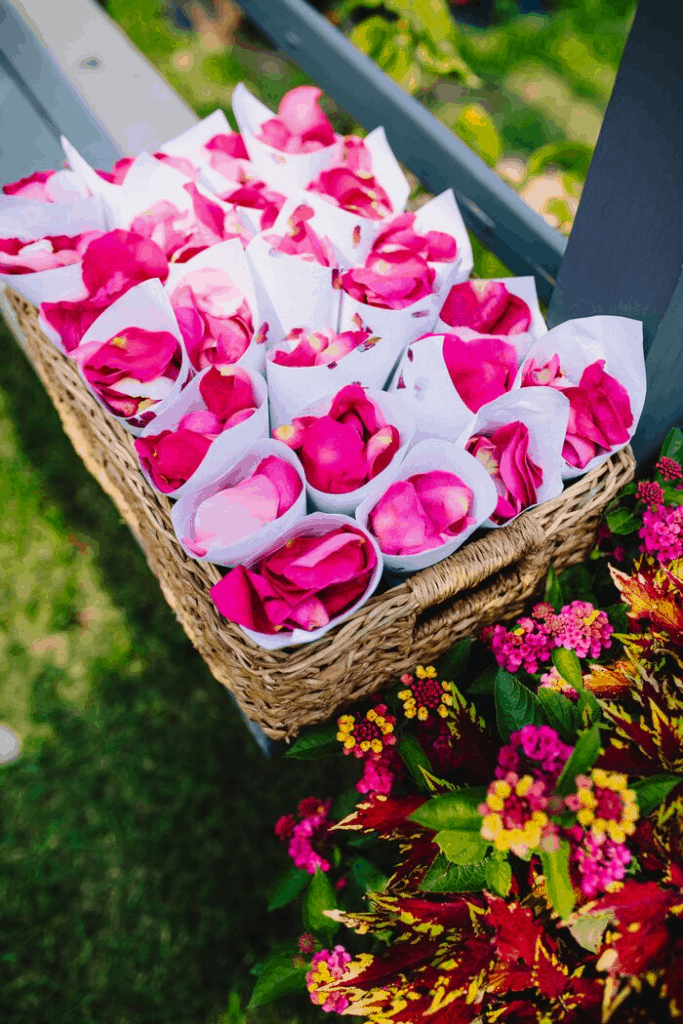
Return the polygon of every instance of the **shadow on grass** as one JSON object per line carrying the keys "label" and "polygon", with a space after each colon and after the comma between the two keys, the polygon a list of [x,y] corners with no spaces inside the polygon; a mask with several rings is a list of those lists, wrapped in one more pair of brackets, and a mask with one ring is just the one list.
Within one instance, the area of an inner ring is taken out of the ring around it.
{"label": "shadow on grass", "polygon": [[[272,831],[274,821],[307,793],[324,796],[341,788],[339,760],[305,763],[263,759],[225,690],[215,682],[168,609],[141,553],[110,502],[90,478],[62,432],[57,416],[22,352],[1,326],[0,387],[5,391],[21,448],[46,503],[58,503],[65,531],[93,544],[103,586],[123,616],[134,655],[92,662],[90,698],[83,712],[75,710],[60,697],[61,669],[47,665],[33,681],[32,721],[50,725],[53,738],[0,772],[0,900],[2,907],[0,1018],[13,1024],[162,1024],[205,1024],[226,1007],[229,991],[250,992],[249,967],[279,941],[296,935],[296,919],[284,911],[265,915],[268,891],[287,863]],[[248,1021],[320,1020],[320,1014],[304,1001],[281,1011],[249,1014]]]}

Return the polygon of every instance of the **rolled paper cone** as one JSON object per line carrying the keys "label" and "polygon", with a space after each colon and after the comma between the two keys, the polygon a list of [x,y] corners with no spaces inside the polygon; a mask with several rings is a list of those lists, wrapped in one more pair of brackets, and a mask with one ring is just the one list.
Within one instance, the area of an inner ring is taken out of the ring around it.
{"label": "rolled paper cone", "polygon": [[[489,434],[500,427],[516,421],[524,423],[529,432],[529,456],[543,471],[543,480],[537,491],[537,501],[526,508],[532,508],[559,495],[563,489],[561,452],[564,441],[569,413],[569,401],[556,390],[546,387],[532,387],[510,391],[482,407],[468,436],[484,433]],[[488,528],[503,528],[489,518],[483,525]]]}
{"label": "rolled paper cone", "polygon": [[[375,401],[381,410],[388,424],[395,426],[399,430],[400,446],[388,466],[369,482],[351,492],[333,494],[317,489],[307,482],[307,491],[311,507],[317,511],[332,514],[352,515],[357,507],[375,487],[379,487],[388,476],[388,471],[402,462],[412,441],[415,429],[414,417],[408,405],[399,397],[374,388],[366,388],[367,397]],[[296,416],[304,416],[309,415],[324,416],[329,410],[337,390],[323,399],[299,411]]]}
{"label": "rolled paper cone", "polygon": [[218,109],[182,133],[160,146],[158,151],[168,155],[187,159],[196,165],[200,173],[200,183],[213,192],[223,193],[230,186],[230,181],[224,176],[211,167],[205,145],[218,134],[232,134],[232,129],[222,109]]}
{"label": "rolled paper cone", "polygon": [[342,144],[340,137],[331,145],[311,153],[297,154],[284,153],[256,138],[265,122],[278,116],[249,92],[241,81],[232,92],[232,109],[249,156],[258,176],[279,192],[289,193],[304,185],[340,157]]}
{"label": "rolled paper cone", "polygon": [[[488,336],[502,337],[514,344],[521,357],[535,341],[545,335],[548,329],[540,309],[534,276],[526,277],[511,277],[481,280],[477,284],[495,283],[504,285],[510,293],[522,299],[530,309],[531,321],[528,331],[515,335],[501,335],[493,332]],[[434,333],[460,333],[460,325],[451,326],[438,315],[434,328]],[[460,281],[453,281],[448,289],[444,291],[442,306],[446,300],[451,287]]]}
{"label": "rolled paper cone", "polygon": [[452,383],[443,355],[443,335],[435,334],[419,339],[408,346],[392,379],[388,391],[401,395],[412,407],[416,425],[414,443],[433,438],[441,438],[448,441],[458,442],[463,434],[470,435],[476,416],[465,404]]}
{"label": "rolled paper cone", "polygon": [[[334,363],[309,367],[291,367],[279,365],[266,355],[266,367],[271,415],[271,424],[273,428],[290,422],[300,409],[302,394],[314,402],[340,390],[344,385],[357,382],[368,388],[383,389],[402,350],[402,344],[391,335],[383,337],[373,336]],[[286,347],[284,341],[273,346],[279,348]]]}
{"label": "rolled paper cone", "polygon": [[395,354],[394,367],[408,346],[424,334],[432,330],[437,315],[440,298],[435,294],[429,295],[400,310],[377,307],[361,302],[342,290],[340,310],[340,332],[357,329],[358,319],[362,322],[363,328],[380,337],[391,337]]}
{"label": "rolled paper cone", "polygon": [[[530,360],[545,362],[555,354],[559,355],[562,369],[573,385],[578,385],[583,371],[597,360],[605,360],[604,370],[622,384],[628,393],[633,419],[629,432],[629,441],[617,444],[609,451],[592,459],[583,469],[572,466],[563,460],[562,476],[564,480],[573,479],[599,466],[617,451],[626,446],[635,434],[644,404],[647,386],[646,381],[642,325],[640,321],[618,316],[601,315],[567,321],[548,332],[528,350],[518,373],[515,386],[520,387],[525,365]],[[522,392],[530,390],[522,387]]]}
{"label": "rolled paper cone", "polygon": [[454,473],[472,492],[472,502],[468,514],[474,517],[474,523],[443,545],[411,555],[392,555],[382,552],[385,569],[393,575],[402,576],[419,571],[444,559],[461,547],[474,531],[487,521],[497,505],[497,492],[491,477],[480,462],[458,445],[440,440],[432,439],[421,442],[410,449],[400,466],[394,469],[381,488],[375,488],[356,509],[355,516],[362,526],[370,530],[369,516],[390,485],[399,480],[406,480],[415,475],[437,470]]}
{"label": "rolled paper cone", "polygon": [[[159,279],[151,279],[132,288],[103,312],[85,333],[78,347],[69,354],[77,362],[80,374],[88,390],[109,415],[114,415],[85,377],[78,352],[87,351],[86,346],[93,342],[105,343],[119,332],[131,326],[152,332],[168,332],[178,340],[182,359],[179,374],[167,397],[158,402],[143,413],[133,418],[115,417],[132,436],[139,436],[148,424],[153,425],[160,414],[171,408],[185,386],[194,375],[175,316]],[[152,421],[147,420],[149,413],[153,414]]]}
{"label": "rolled paper cone", "polygon": [[[216,437],[196,471],[183,485],[171,492],[160,492],[171,498],[179,498],[203,485],[205,481],[212,479],[236,458],[242,456],[253,443],[268,437],[269,427],[266,382],[260,374],[248,367],[242,367],[249,375],[257,402],[257,411],[246,420],[224,431]],[[173,404],[166,409],[147,427],[139,434],[142,438],[158,434],[165,430],[175,430],[183,417],[190,412],[207,410],[200,392],[200,383],[211,368],[207,368],[189,382],[176,398]],[[159,491],[142,464],[141,472],[153,488]]]}
{"label": "rolled paper cone", "polygon": [[251,558],[243,563],[250,570],[263,558],[273,553],[293,538],[299,536],[322,536],[344,525],[350,526],[364,535],[374,550],[377,561],[368,585],[361,598],[339,615],[334,617],[326,626],[310,631],[299,629],[274,635],[260,633],[240,625],[241,630],[259,647],[269,650],[276,650],[291,646],[314,642],[344,621],[368,601],[378,586],[382,573],[383,565],[381,553],[374,537],[355,520],[345,515],[316,512],[304,517],[282,534],[277,543],[257,557]]}
{"label": "rolled paper cone", "polygon": [[[109,198],[115,199],[117,191],[120,187],[100,177],[97,173],[65,137],[61,136],[61,144],[70,167],[82,184],[92,195],[100,197],[103,201]],[[109,230],[121,225],[114,223],[111,219],[108,204],[103,202],[104,215],[107,228]]]}
{"label": "rolled paper cone", "polygon": [[[266,438],[255,442],[242,455],[237,455],[227,463],[223,469],[185,493],[172,508],[171,517],[177,539],[188,556],[196,560],[226,566],[232,566],[260,556],[277,542],[283,533],[306,515],[306,499],[305,476],[302,465],[294,452],[281,442]],[[225,488],[232,487],[251,476],[263,460],[269,456],[276,456],[289,464],[296,470],[302,485],[300,494],[294,503],[283,515],[264,525],[256,532],[236,542],[229,542],[229,522],[226,522],[226,536],[223,543],[211,542],[210,550],[203,556],[198,555],[186,546],[184,538],[195,539],[195,516],[200,505],[206,500]]]}
{"label": "rolled paper cone", "polygon": [[238,239],[230,239],[207,248],[183,264],[171,263],[168,278],[165,285],[166,293],[170,299],[177,288],[188,274],[204,268],[224,270],[244,297],[251,311],[254,328],[254,333],[248,348],[235,364],[261,373],[265,371],[265,345],[270,329],[269,323],[262,317],[252,274],[242,246]]}

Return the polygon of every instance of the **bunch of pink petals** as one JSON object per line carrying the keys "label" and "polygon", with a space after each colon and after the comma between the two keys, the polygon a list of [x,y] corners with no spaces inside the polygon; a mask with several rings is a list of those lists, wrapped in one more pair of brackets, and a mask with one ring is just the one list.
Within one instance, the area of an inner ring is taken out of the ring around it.
{"label": "bunch of pink petals", "polygon": [[375,477],[389,464],[401,445],[398,428],[387,423],[378,405],[366,395],[362,386],[353,383],[341,389],[334,398],[327,414],[319,417],[311,415],[295,417],[292,423],[276,428],[272,435],[297,452],[305,470],[307,480],[311,486],[326,493],[334,494],[349,493],[356,490]]}
{"label": "bunch of pink petals", "polygon": [[322,536],[295,536],[276,551],[262,559],[250,570],[239,564],[212,588],[211,595],[219,612],[229,620],[261,633],[271,634],[298,629],[309,631],[323,627],[360,599],[369,585],[377,560],[374,548],[363,533],[346,524]]}
{"label": "bunch of pink petals", "polygon": [[428,262],[453,262],[457,256],[457,244],[455,239],[445,232],[429,231],[424,234],[417,233],[414,229],[416,213],[403,213],[391,221],[375,240],[372,248],[372,252],[393,252],[399,249],[406,249]]}
{"label": "bunch of pink petals", "polygon": [[246,248],[251,236],[234,211],[227,212],[206,197],[190,182],[183,186],[192,199],[192,208],[186,211],[181,210],[168,200],[161,200],[131,222],[131,230],[154,241],[162,250],[170,262],[184,263],[208,247],[233,238],[238,238]]}
{"label": "bunch of pink petals", "polygon": [[306,367],[335,364],[347,354],[366,342],[370,336],[369,331],[348,331],[337,334],[330,329],[307,333],[306,328],[295,328],[287,335],[287,342],[298,342],[292,350],[272,349],[269,353],[269,359],[277,365],[291,367]]}
{"label": "bunch of pink petals", "polygon": [[55,169],[37,172],[13,182],[4,184],[1,189],[5,195],[12,196],[28,200],[47,202],[55,202],[50,190],[49,179],[56,173]]}
{"label": "bunch of pink petals", "polygon": [[203,145],[208,153],[208,161],[211,167],[230,181],[242,182],[246,181],[246,171],[245,164],[249,163],[249,156],[240,133],[236,132],[217,134]]}
{"label": "bunch of pink petals", "polygon": [[529,456],[529,430],[522,421],[516,421],[496,429],[489,434],[475,434],[467,442],[466,449],[480,461],[492,478],[499,496],[495,511],[491,514],[491,520],[498,525],[502,525],[530,506],[537,503],[537,492],[543,481],[543,471]]}
{"label": "bunch of pink petals", "polygon": [[296,256],[309,262],[315,262],[325,267],[336,267],[337,262],[332,243],[327,236],[319,236],[307,222],[314,216],[314,210],[308,204],[300,204],[293,212],[288,221],[289,232],[285,235],[270,234],[264,236],[264,240],[275,249],[288,255]]}
{"label": "bunch of pink petals", "polygon": [[44,302],[40,308],[41,314],[59,335],[68,353],[76,348],[84,334],[105,309],[133,287],[147,280],[158,278],[163,282],[168,274],[168,262],[162,250],[150,239],[133,232],[117,229],[101,235],[89,244],[83,256],[81,272],[86,297],[74,301]]}
{"label": "bunch of pink petals", "polygon": [[443,342],[443,357],[452,383],[464,403],[471,411],[476,412],[484,405],[512,389],[517,371],[518,360],[514,346],[498,338],[486,336],[465,341],[455,334],[445,334]]}
{"label": "bunch of pink petals", "polygon": [[222,201],[247,208],[261,211],[260,227],[261,231],[271,229],[286,199],[284,195],[269,188],[265,181],[251,180],[242,183],[236,188],[220,195]]}
{"label": "bunch of pink petals", "polygon": [[513,335],[526,332],[531,325],[532,315],[528,305],[519,297],[509,292],[504,284],[490,281],[467,281],[452,287],[440,313],[440,319],[452,327],[467,327],[479,333],[491,335]]}
{"label": "bunch of pink petals", "polygon": [[171,294],[171,303],[183,336],[190,361],[195,369],[200,370],[212,365],[220,368],[235,364],[246,353],[254,334],[252,313],[246,300],[225,269],[204,267],[189,272]]}
{"label": "bunch of pink petals", "polygon": [[370,513],[369,522],[372,533],[377,537],[380,548],[385,554],[402,556],[415,554],[446,544],[473,524],[474,518],[468,514],[472,504],[472,491],[456,474],[441,470],[435,470],[411,476],[407,479],[391,484]]}
{"label": "bunch of pink petals", "polygon": [[420,256],[405,248],[397,248],[392,251],[370,252],[363,268],[351,269],[341,276],[342,287],[353,299],[371,306],[395,310],[401,310],[432,294],[436,271]]}
{"label": "bunch of pink petals", "polygon": [[249,375],[237,366],[225,375],[212,367],[201,380],[198,389],[207,409],[190,412],[183,416],[174,430],[164,430],[157,434],[135,439],[135,447],[141,462],[157,489],[164,493],[171,493],[184,484],[198,468],[216,437],[224,431],[245,421],[256,411],[256,401]]}
{"label": "bunch of pink petals", "polygon": [[260,133],[256,137],[261,141],[284,153],[294,154],[311,153],[334,144],[335,134],[331,124],[319,105],[321,90],[312,86],[300,86],[289,91],[282,99],[278,108],[278,116],[263,123]]}
{"label": "bunch of pink petals", "polygon": [[605,360],[597,360],[585,368],[577,386],[572,386],[562,370],[559,357],[556,353],[544,364],[531,359],[523,368],[522,387],[543,384],[559,390],[569,399],[570,407],[568,426],[562,453],[564,459],[573,467],[584,469],[593,458],[610,452],[615,446],[627,443],[630,436],[629,429],[634,422],[628,391],[616,378],[604,371]]}
{"label": "bunch of pink petals", "polygon": [[105,233],[100,230],[91,230],[74,236],[52,235],[28,241],[17,238],[0,238],[0,273],[11,275],[31,274],[80,263],[89,245]]}
{"label": "bunch of pink petals", "polygon": [[342,209],[368,219],[380,220],[390,215],[393,211],[391,200],[385,191],[370,172],[352,170],[347,166],[335,166],[320,172],[316,178],[306,186],[306,190],[317,194],[330,203]]}
{"label": "bunch of pink petals", "polygon": [[262,526],[281,517],[294,505],[302,490],[301,480],[294,467],[284,460],[271,455],[261,461],[253,474],[231,487],[224,488],[202,502],[197,509],[194,518],[194,538],[183,538],[183,543],[198,556],[203,557],[216,545],[223,547],[241,540],[257,532]]}
{"label": "bunch of pink petals", "polygon": [[182,358],[180,343],[173,335],[166,331],[152,332],[136,327],[127,327],[104,343],[94,341],[80,347],[72,354],[78,362],[87,381],[113,415],[125,418],[135,417],[166,398],[172,389],[180,370]]}

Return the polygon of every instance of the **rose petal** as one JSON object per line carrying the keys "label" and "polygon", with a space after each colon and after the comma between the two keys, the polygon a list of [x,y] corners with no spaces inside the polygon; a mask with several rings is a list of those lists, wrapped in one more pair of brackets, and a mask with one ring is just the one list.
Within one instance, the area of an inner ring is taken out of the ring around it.
{"label": "rose petal", "polygon": [[136,438],[134,444],[141,462],[158,489],[164,493],[169,493],[181,486],[193,475],[203,460],[211,444],[209,439],[190,430],[179,429],[175,431],[166,430],[157,435]]}
{"label": "rose petal", "polygon": [[445,334],[443,344],[443,357],[451,380],[457,392],[471,411],[476,412],[483,406],[511,389],[517,372],[517,354],[514,346],[500,339],[487,337],[464,341],[454,334]]}
{"label": "rose petal", "polygon": [[303,487],[300,477],[295,468],[283,459],[273,456],[268,456],[258,464],[255,472],[266,477],[276,489],[278,500],[277,517],[281,516],[293,506],[301,493]]}
{"label": "rose petal", "polygon": [[373,479],[389,465],[395,454],[400,449],[400,436],[396,427],[392,425],[386,425],[378,430],[368,441],[365,448],[365,454],[368,465],[368,478]]}
{"label": "rose petal", "polygon": [[496,335],[506,335],[522,333],[528,330],[531,323],[531,311],[525,302],[508,291],[504,284],[488,281],[468,281],[453,286],[440,313],[440,318],[452,327],[468,327],[483,334]]}
{"label": "rose petal", "polygon": [[216,541],[215,545],[209,545],[208,550],[213,546],[231,544],[254,534],[267,523],[275,520],[278,516],[278,494],[273,484],[263,475],[255,474],[232,487],[223,489],[201,503],[194,516],[195,537],[201,536],[201,542]]}
{"label": "rose petal", "polygon": [[448,471],[434,470],[422,474],[418,474],[409,478],[419,500],[431,522],[434,530],[437,534],[446,533],[457,536],[475,520],[468,515],[472,502],[473,495],[471,489],[456,475]]}
{"label": "rose petal", "polygon": [[254,408],[256,400],[250,377],[241,367],[232,367],[224,373],[211,366],[199,383],[199,389],[201,397],[208,409],[221,421],[226,421],[240,411]]}
{"label": "rose petal", "polygon": [[349,493],[363,485],[367,479],[368,468],[362,439],[353,427],[336,421],[329,416],[316,418],[306,430],[299,454],[309,483],[314,487],[327,493]]}
{"label": "rose petal", "polygon": [[389,486],[370,513],[369,521],[372,532],[378,539],[380,548],[386,555],[411,555],[437,546],[442,543],[417,496],[414,486],[408,481],[397,481]]}
{"label": "rose petal", "polygon": [[273,634],[279,631],[275,628],[286,620],[291,611],[290,605],[280,597],[269,582],[257,573],[238,565],[211,589],[211,597],[220,614],[229,620],[261,633]]}
{"label": "rose petal", "polygon": [[178,428],[190,430],[213,439],[221,433],[223,429],[223,423],[213,412],[206,410],[197,410],[186,414],[181,419],[178,424]]}

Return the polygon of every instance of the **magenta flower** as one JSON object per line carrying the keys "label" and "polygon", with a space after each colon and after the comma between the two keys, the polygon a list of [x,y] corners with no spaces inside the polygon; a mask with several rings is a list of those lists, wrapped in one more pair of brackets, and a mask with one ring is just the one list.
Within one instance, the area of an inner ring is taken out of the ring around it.
{"label": "magenta flower", "polygon": [[208,141],[204,147],[208,152],[208,159],[210,166],[231,181],[241,182],[245,176],[244,162],[249,162],[249,156],[241,136],[237,131],[229,134],[218,134]]}
{"label": "magenta flower", "polygon": [[623,881],[626,868],[631,860],[631,854],[625,843],[616,843],[605,835],[601,837],[596,836],[590,831],[585,831],[578,825],[566,830],[571,843],[571,862],[579,876],[581,892],[587,897],[592,899],[600,893],[612,891],[613,884]]}
{"label": "magenta flower", "polygon": [[492,478],[499,496],[496,508],[490,517],[495,524],[502,525],[536,502],[538,498],[538,489],[543,481],[543,471],[529,456],[529,430],[520,420],[498,428],[489,435],[477,434],[469,439],[465,448],[480,461]]}
{"label": "magenta flower", "polygon": [[432,294],[436,272],[422,257],[407,249],[400,248],[393,251],[384,250],[377,252],[373,251],[368,255],[364,267],[351,269],[341,276],[342,288],[353,298],[360,302],[376,307],[396,310],[403,309]]}
{"label": "magenta flower", "polygon": [[683,470],[679,464],[674,459],[664,456],[659,459],[655,466],[655,470],[663,476],[666,481],[673,482],[680,480],[683,476]]}
{"label": "magenta flower", "polygon": [[281,100],[278,110],[278,116],[263,123],[260,134],[256,138],[282,152],[293,154],[310,153],[334,144],[335,140],[334,129],[319,105],[321,90],[313,86],[300,86],[289,91]]}
{"label": "magenta flower", "polygon": [[574,650],[579,657],[598,658],[603,650],[611,647],[611,636],[614,631],[605,612],[597,610],[587,601],[574,601],[562,607],[560,614],[562,624],[555,634],[555,642],[556,646]]}
{"label": "magenta flower", "polygon": [[541,784],[547,796],[551,793],[567,761],[572,754],[573,748],[561,741],[557,732],[549,726],[526,725],[522,729],[511,734],[508,744],[500,748],[498,763],[495,773],[496,779],[504,779],[509,772],[514,772],[518,775],[528,775]]}
{"label": "magenta flower", "polygon": [[348,331],[337,334],[330,329],[322,329],[321,331],[308,333],[305,328],[295,328],[287,335],[287,341],[297,341],[295,347],[290,350],[274,348],[268,354],[268,358],[277,365],[292,367],[306,367],[336,363],[351,351],[367,342],[370,336],[368,331]]}
{"label": "magenta flower", "polygon": [[11,275],[23,275],[55,269],[64,266],[80,263],[89,245],[105,233],[100,230],[94,230],[71,236],[47,236],[29,241],[12,238],[0,238],[0,273]]}
{"label": "magenta flower", "polygon": [[376,476],[388,465],[400,446],[400,437],[396,426],[387,424],[378,406],[368,398],[360,385],[353,384],[341,389],[335,397],[328,413],[320,417],[296,417],[293,423],[274,429],[273,436],[298,452],[311,486],[327,493],[340,494],[354,491]]}
{"label": "magenta flower", "polygon": [[306,976],[306,983],[312,1003],[326,1012],[334,1012],[341,1015],[350,1005],[350,999],[340,992],[326,992],[326,986],[344,977],[346,966],[352,958],[342,945],[336,945],[332,951],[324,950],[314,954],[311,964],[311,969]]}
{"label": "magenta flower", "polygon": [[325,625],[357,601],[366,590],[376,565],[376,553],[364,534],[348,526],[342,526],[320,537],[296,536],[250,570],[239,564],[211,589],[211,595],[218,610],[226,618],[247,628],[268,634],[299,628],[310,631]]}
{"label": "magenta flower", "polygon": [[617,379],[604,371],[605,360],[599,360],[587,366],[577,387],[566,387],[561,389],[570,401],[569,421],[562,455],[571,466],[583,469],[593,458],[611,451],[614,446],[627,443],[630,437],[629,429],[633,423],[633,416],[627,391]]}
{"label": "magenta flower", "polygon": [[234,364],[244,355],[254,336],[252,314],[247,302],[226,271],[216,268],[204,267],[187,274],[171,294],[171,303],[183,336],[190,361],[195,369],[200,370],[212,365],[222,367]]}
{"label": "magenta flower", "polygon": [[134,326],[124,329],[104,343],[96,342],[84,346],[85,351],[75,353],[85,378],[106,406],[114,415],[125,418],[135,417],[162,401],[168,396],[179,374],[182,359],[180,344],[170,332],[151,332]]}
{"label": "magenta flower", "polygon": [[363,776],[355,785],[356,790],[361,793],[375,793],[388,795],[391,791],[395,776],[386,758],[379,756],[370,756],[365,759]]}
{"label": "magenta flower", "polygon": [[646,510],[643,515],[643,525],[638,534],[644,542],[639,549],[643,552],[656,557],[659,562],[665,565],[683,557],[683,506],[667,507],[659,504],[656,508]]}
{"label": "magenta flower", "polygon": [[494,337],[473,338],[467,341],[461,339],[455,334],[445,334],[443,344],[443,358],[453,385],[463,401],[471,411],[476,412],[484,405],[512,389],[517,371],[517,354],[513,345]]}
{"label": "magenta flower", "polygon": [[251,475],[233,486],[220,490],[200,504],[194,516],[194,538],[183,538],[183,544],[202,558],[210,553],[213,548],[227,545],[243,539],[258,531],[264,525],[278,518],[291,508],[301,493],[302,487],[299,475],[290,464],[273,455],[262,460]]}
{"label": "magenta flower", "polygon": [[82,264],[82,279],[87,294],[85,298],[73,301],[43,302],[40,309],[47,322],[57,331],[68,353],[76,348],[84,334],[101,313],[131,288],[149,279],[158,278],[163,282],[168,274],[168,262],[162,250],[151,240],[133,232],[117,229],[102,235],[90,243],[84,254]]}
{"label": "magenta flower", "polygon": [[51,177],[56,173],[53,169],[41,172],[37,172],[13,182],[4,184],[1,189],[5,195],[14,196],[28,200],[48,202],[54,202],[48,182]]}
{"label": "magenta flower", "polygon": [[665,494],[660,484],[654,481],[642,481],[637,485],[636,492],[636,499],[647,506],[655,506],[664,502]]}
{"label": "magenta flower", "polygon": [[423,235],[416,233],[413,228],[416,217],[416,213],[404,213],[393,219],[373,242],[372,252],[392,252],[398,249],[406,249],[428,262],[453,262],[457,256],[457,244],[452,236],[443,232],[429,231]]}
{"label": "magenta flower", "polygon": [[490,281],[475,281],[461,283],[453,286],[440,313],[440,318],[451,327],[467,327],[480,333],[491,335],[513,335],[526,332],[530,326],[532,317],[528,305],[520,298],[510,293],[504,284]]}
{"label": "magenta flower", "polygon": [[318,176],[306,186],[306,190],[317,193],[327,201],[340,208],[371,220],[380,220],[390,215],[393,211],[392,203],[384,189],[369,172],[355,172],[345,166],[336,166],[320,172]]}
{"label": "magenta flower", "polygon": [[390,555],[411,555],[445,544],[471,526],[475,519],[469,515],[472,499],[472,491],[453,473],[438,470],[412,476],[406,480],[392,483],[369,514],[369,525],[383,552]]}
{"label": "magenta flower", "polygon": [[288,221],[289,232],[285,235],[270,234],[264,236],[264,240],[277,250],[286,254],[296,256],[309,262],[315,262],[326,267],[336,267],[336,258],[331,241],[327,236],[319,236],[307,222],[314,216],[314,210],[308,204],[300,204],[292,213]]}
{"label": "magenta flower", "polygon": [[262,211],[260,225],[261,231],[271,229],[286,199],[285,195],[270,189],[264,181],[249,181],[242,184],[236,189],[224,193],[219,197],[224,201],[239,206]]}

